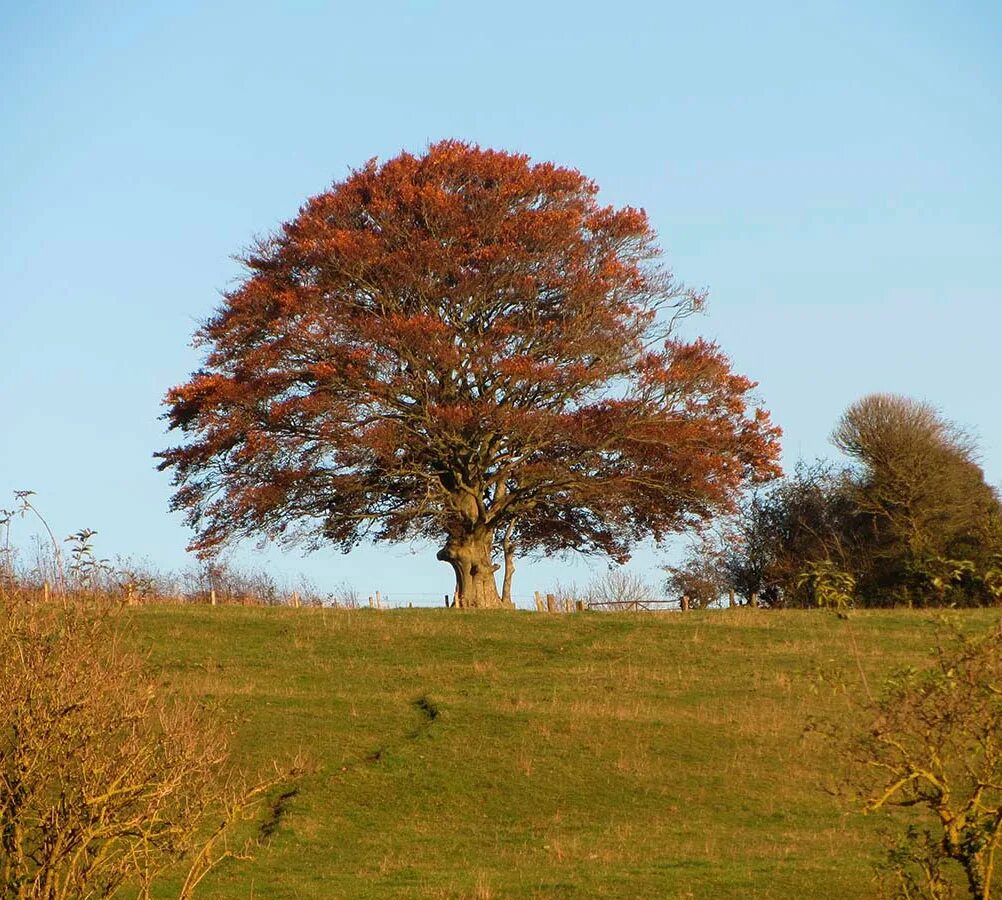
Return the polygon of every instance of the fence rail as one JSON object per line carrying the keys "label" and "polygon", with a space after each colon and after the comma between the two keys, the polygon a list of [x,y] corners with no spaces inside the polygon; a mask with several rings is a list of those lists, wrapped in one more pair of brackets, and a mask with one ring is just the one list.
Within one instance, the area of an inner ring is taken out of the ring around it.
{"label": "fence rail", "polygon": [[679,611],[683,609],[682,603],[676,600],[660,599],[647,599],[643,600],[597,601],[590,602],[586,605],[588,609],[594,610],[617,611],[641,611],[654,612]]}

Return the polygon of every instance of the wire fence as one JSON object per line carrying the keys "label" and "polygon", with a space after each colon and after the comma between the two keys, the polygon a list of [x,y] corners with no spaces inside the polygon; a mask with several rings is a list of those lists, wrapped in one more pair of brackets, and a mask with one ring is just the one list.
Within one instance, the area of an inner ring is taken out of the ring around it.
{"label": "wire fence", "polygon": [[[513,597],[513,605],[520,610],[550,613],[559,613],[588,611],[605,612],[678,612],[690,608],[684,599],[653,598],[649,597],[613,600],[598,600],[565,596],[537,591],[531,597],[521,596]],[[455,597],[447,594],[432,595],[427,592],[387,592],[375,591],[362,597],[353,605],[378,609],[422,608],[441,607],[450,608],[455,605]]]}

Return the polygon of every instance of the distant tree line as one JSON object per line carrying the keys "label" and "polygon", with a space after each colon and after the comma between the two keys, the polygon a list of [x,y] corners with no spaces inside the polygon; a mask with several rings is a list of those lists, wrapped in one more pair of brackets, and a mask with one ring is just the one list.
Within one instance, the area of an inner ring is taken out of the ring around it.
{"label": "distant tree line", "polygon": [[894,395],[874,394],[854,403],[839,420],[831,440],[851,460],[847,466],[822,461],[798,465],[791,474],[747,496],[737,513],[707,531],[679,565],[669,568],[669,587],[703,606],[729,594],[758,605],[795,607],[980,606],[1002,602],[1002,504],[997,490],[985,481],[974,440],[929,404]]}

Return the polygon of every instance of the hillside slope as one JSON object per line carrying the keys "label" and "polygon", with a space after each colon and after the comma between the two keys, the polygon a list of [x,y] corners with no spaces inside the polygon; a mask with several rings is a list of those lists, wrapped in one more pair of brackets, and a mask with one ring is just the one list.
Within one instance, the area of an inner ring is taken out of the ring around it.
{"label": "hillside slope", "polygon": [[[844,717],[863,670],[874,684],[896,665],[921,662],[932,643],[935,617],[906,612],[856,614],[848,623],[828,613],[727,611],[669,615],[475,613],[440,610],[357,611],[152,606],[136,611],[137,638],[169,681],[215,705],[236,723],[238,752],[260,763],[304,748],[319,766],[273,814],[274,833],[253,862],[227,863],[209,878],[201,895],[222,898],[431,897],[857,897],[873,895],[872,864],[880,855],[875,819],[844,813],[821,787],[838,763],[831,746],[802,736],[810,716]],[[986,627],[996,616],[989,611],[963,614],[965,626]]]}

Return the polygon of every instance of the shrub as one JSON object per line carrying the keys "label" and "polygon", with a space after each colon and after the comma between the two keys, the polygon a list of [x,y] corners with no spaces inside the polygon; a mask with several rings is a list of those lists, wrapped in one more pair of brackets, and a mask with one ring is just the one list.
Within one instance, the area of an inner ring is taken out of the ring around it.
{"label": "shrub", "polygon": [[797,588],[807,593],[813,605],[823,608],[842,610],[852,607],[856,584],[854,576],[850,573],[842,570],[829,560],[821,560],[811,564],[797,579]]}
{"label": "shrub", "polygon": [[179,897],[189,898],[204,874],[223,857],[244,854],[250,847],[222,847],[225,838],[284,773],[252,785],[228,763],[227,735],[193,703],[162,697],[141,659],[126,649],[117,616],[75,603],[55,604],[30,603],[22,596],[0,596],[0,896],[46,900],[111,896],[124,886],[137,889],[143,898],[166,870],[187,859],[187,872]]}
{"label": "shrub", "polygon": [[988,898],[1002,885],[994,864],[1002,837],[1002,627],[978,638],[955,636],[940,646],[935,664],[926,670],[905,670],[890,681],[882,698],[864,703],[869,725],[860,737],[849,743],[851,765],[849,784],[868,812],[876,813],[893,806],[908,813],[908,825],[891,847],[889,867],[895,878],[895,896],[938,898],[952,897],[954,874],[962,872],[971,897]]}

